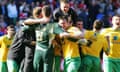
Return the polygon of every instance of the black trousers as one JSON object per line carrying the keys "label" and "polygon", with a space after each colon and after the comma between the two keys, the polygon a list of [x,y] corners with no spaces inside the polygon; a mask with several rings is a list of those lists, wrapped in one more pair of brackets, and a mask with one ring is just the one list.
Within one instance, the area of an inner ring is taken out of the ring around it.
{"label": "black trousers", "polygon": [[33,63],[34,53],[35,47],[30,47],[32,48],[26,47],[25,50],[25,57],[23,63],[25,63],[21,66],[23,66],[23,72],[33,72],[34,71],[33,68]]}

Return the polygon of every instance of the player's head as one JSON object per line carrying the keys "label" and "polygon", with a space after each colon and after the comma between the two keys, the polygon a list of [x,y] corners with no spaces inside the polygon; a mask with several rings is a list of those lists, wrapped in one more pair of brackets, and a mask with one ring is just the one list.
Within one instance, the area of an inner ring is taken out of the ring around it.
{"label": "player's head", "polygon": [[34,18],[42,18],[42,8],[40,7],[36,7],[33,9],[33,13],[32,13]]}
{"label": "player's head", "polygon": [[67,29],[70,25],[71,27],[71,22],[70,24],[68,16],[63,16],[59,17],[59,23],[58,23],[62,28]]}
{"label": "player's head", "polygon": [[14,36],[15,32],[15,27],[13,25],[9,25],[8,27],[7,25],[7,34],[10,36]]}
{"label": "player's head", "polygon": [[83,20],[80,18],[78,18],[76,24],[76,25],[79,29],[83,29]]}
{"label": "player's head", "polygon": [[101,30],[103,27],[104,23],[100,20],[95,20],[93,24],[93,29],[97,30]]}
{"label": "player's head", "polygon": [[60,7],[63,12],[67,13],[69,10],[70,6],[69,5],[69,1],[67,0],[60,0]]}
{"label": "player's head", "polygon": [[52,13],[51,9],[49,5],[45,5],[44,7],[43,5],[42,12],[43,17],[50,17]]}
{"label": "player's head", "polygon": [[112,21],[113,27],[120,28],[120,16],[118,15],[116,15],[112,17]]}

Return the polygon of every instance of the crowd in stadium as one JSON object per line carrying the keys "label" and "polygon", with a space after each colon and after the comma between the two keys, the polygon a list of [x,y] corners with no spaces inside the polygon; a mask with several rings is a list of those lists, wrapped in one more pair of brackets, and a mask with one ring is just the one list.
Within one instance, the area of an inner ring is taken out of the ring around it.
{"label": "crowd in stadium", "polygon": [[[119,0],[88,0],[90,1],[84,0],[69,0],[70,7],[75,11],[76,11],[77,15],[83,19],[85,25],[84,26],[85,28],[90,29],[91,29],[93,21],[96,19],[102,19],[104,21],[104,25],[105,27],[109,27],[111,24],[111,17],[115,14],[117,13],[120,14],[120,4]],[[6,30],[5,30],[7,25],[14,24],[18,27],[19,22],[21,19],[25,19],[31,16],[32,9],[37,6],[40,6],[41,7],[47,4],[49,4],[51,6],[52,10],[53,11],[60,6],[59,1],[60,0],[42,0],[44,1],[40,0],[16,0],[13,2],[11,1],[13,0],[1,0],[0,5],[0,14],[1,20],[0,22],[2,26],[1,25],[1,29],[0,32],[2,36],[5,32],[6,34]],[[13,3],[13,6],[11,8],[11,4]],[[14,23],[11,22],[11,20],[12,22],[14,18]],[[12,16],[11,13],[14,13]]]}
{"label": "crowd in stadium", "polygon": [[120,0],[0,0],[0,72],[119,72],[120,70],[120,48],[119,50],[120,44]]}

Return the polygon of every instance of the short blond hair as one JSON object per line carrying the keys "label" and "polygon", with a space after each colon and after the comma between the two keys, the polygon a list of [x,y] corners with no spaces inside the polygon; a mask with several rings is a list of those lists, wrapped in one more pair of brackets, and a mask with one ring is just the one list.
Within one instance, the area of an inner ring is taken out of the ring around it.
{"label": "short blond hair", "polygon": [[38,17],[42,11],[42,8],[40,7],[36,7],[33,9],[33,13],[32,14],[34,18],[38,18]]}

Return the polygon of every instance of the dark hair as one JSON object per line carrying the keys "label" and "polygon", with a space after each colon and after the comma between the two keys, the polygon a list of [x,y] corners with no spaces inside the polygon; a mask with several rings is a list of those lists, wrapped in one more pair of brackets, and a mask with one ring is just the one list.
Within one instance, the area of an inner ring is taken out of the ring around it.
{"label": "dark hair", "polygon": [[14,3],[16,1],[14,0],[10,0],[10,3]]}
{"label": "dark hair", "polygon": [[79,21],[83,21],[83,19],[81,18],[77,18],[76,22],[77,21],[78,22]]}
{"label": "dark hair", "polygon": [[65,21],[69,22],[69,17],[67,16],[61,16],[60,15],[59,20],[67,20]]}
{"label": "dark hair", "polygon": [[97,29],[95,30],[100,30],[103,26],[104,25],[103,21],[99,20],[95,20],[93,24],[93,28]]}
{"label": "dark hair", "polygon": [[116,14],[112,17],[120,17],[120,15],[118,14]]}
{"label": "dark hair", "polygon": [[13,28],[15,31],[15,29],[14,25],[9,25],[8,27],[7,25],[7,30]]}
{"label": "dark hair", "polygon": [[42,10],[45,14],[46,17],[49,17],[52,13],[51,14],[51,9],[49,5],[44,5],[46,6],[43,6]]}

